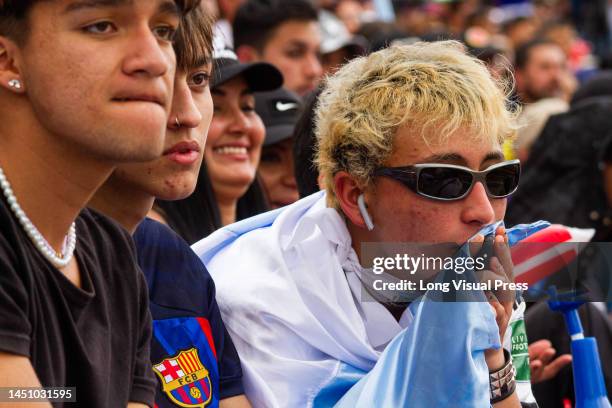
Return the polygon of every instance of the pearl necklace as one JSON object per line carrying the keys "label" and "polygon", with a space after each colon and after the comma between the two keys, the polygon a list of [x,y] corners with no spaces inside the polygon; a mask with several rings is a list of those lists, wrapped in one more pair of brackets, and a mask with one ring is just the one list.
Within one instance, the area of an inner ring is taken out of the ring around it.
{"label": "pearl necklace", "polygon": [[52,264],[59,269],[68,265],[72,258],[76,245],[76,227],[74,222],[73,222],[65,239],[61,254],[57,252],[53,248],[38,230],[30,220],[20,206],[1,167],[0,168],[0,186],[11,209],[28,236],[41,254]]}

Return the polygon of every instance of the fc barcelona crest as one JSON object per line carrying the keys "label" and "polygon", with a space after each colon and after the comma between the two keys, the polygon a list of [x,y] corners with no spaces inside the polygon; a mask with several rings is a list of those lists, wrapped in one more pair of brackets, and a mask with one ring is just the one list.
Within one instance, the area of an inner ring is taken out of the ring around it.
{"label": "fc barcelona crest", "polygon": [[153,369],[161,381],[162,388],[170,400],[181,407],[200,408],[206,407],[210,402],[212,398],[212,385],[210,380],[209,371],[202,365],[196,347],[185,351],[180,351],[178,355],[165,359],[159,363],[153,365]]}

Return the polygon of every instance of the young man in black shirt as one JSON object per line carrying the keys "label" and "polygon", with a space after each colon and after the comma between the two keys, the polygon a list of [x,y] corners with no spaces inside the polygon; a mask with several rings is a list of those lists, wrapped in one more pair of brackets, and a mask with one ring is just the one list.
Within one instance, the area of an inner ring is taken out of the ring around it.
{"label": "young man in black shirt", "polygon": [[74,386],[79,406],[98,407],[153,406],[154,382],[149,363],[150,318],[144,279],[136,265],[129,236],[113,222],[96,213],[81,210],[119,162],[150,160],[162,154],[164,131],[171,103],[175,58],[171,42],[181,14],[193,7],[197,0],[71,1],[0,0],[0,223],[0,387]]}

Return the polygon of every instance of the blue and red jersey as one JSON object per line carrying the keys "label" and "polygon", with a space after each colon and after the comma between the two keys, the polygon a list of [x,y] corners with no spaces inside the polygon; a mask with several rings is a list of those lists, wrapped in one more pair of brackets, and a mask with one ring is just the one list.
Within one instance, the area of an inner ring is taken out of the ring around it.
{"label": "blue and red jersey", "polygon": [[207,407],[218,407],[220,399],[243,394],[241,365],[236,350],[224,326],[215,298],[215,286],[206,268],[184,240],[167,227],[150,219],[145,219],[133,235],[138,255],[138,261],[145,275],[149,291],[150,305],[153,321],[153,335],[151,345],[151,356],[152,368],[158,379],[158,390],[156,396],[156,406],[160,408],[180,406]]}

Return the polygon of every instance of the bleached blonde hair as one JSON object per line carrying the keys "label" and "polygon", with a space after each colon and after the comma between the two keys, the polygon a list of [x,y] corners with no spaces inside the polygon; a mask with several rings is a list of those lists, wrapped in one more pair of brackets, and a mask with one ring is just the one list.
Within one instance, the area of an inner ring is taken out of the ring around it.
{"label": "bleached blonde hair", "polygon": [[482,62],[466,53],[462,45],[455,41],[423,42],[408,45],[393,46],[349,62],[334,75],[326,79],[325,88],[320,97],[316,110],[317,166],[328,194],[328,206],[338,208],[333,178],[340,171],[345,171],[354,176],[362,188],[371,182],[373,170],[383,165],[393,150],[393,141],[399,127],[408,125],[429,144],[442,143],[456,131],[466,129],[474,141],[502,143],[515,134],[517,110],[511,108],[508,97],[511,90],[510,83],[494,80]]}

